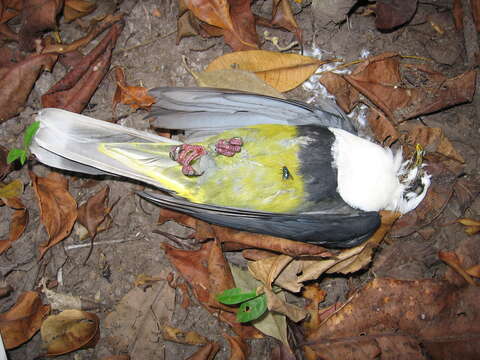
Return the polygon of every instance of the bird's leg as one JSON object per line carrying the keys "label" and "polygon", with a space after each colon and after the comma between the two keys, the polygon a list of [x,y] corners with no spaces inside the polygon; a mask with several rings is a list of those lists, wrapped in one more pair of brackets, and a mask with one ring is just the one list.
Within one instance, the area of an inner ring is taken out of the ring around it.
{"label": "bird's leg", "polygon": [[187,176],[198,176],[202,174],[198,173],[192,166],[192,162],[196,160],[207,153],[207,151],[204,147],[200,145],[182,144],[183,145],[174,146],[171,150],[169,154],[171,159],[177,162],[182,165],[182,173]]}
{"label": "bird's leg", "polygon": [[234,137],[228,140],[224,139],[219,139],[215,146],[215,150],[218,155],[222,155],[230,157],[234,156],[235,154],[240,152],[242,147],[243,143],[242,139],[239,137]]}

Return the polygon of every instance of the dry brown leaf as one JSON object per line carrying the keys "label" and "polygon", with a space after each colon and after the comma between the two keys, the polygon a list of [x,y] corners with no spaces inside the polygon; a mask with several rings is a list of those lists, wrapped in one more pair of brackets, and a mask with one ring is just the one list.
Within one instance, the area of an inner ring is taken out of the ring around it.
{"label": "dry brown leaf", "polygon": [[42,32],[56,28],[57,25],[56,18],[63,6],[64,0],[23,0],[23,7],[21,13],[21,27],[19,32],[20,44],[22,50],[31,51],[35,49],[35,39],[40,37]]}
{"label": "dry brown leaf", "polygon": [[[258,280],[262,282],[267,288],[271,288],[271,286],[277,278],[294,258],[286,255],[277,255],[279,256],[274,256],[261,260],[249,263],[248,268],[249,272]],[[294,292],[297,292],[301,289],[299,289]],[[282,286],[277,283],[277,285]]]}
{"label": "dry brown leaf", "polygon": [[411,20],[416,13],[418,0],[377,0],[375,10],[376,17],[375,24],[377,29],[384,30],[392,30],[405,24]]}
{"label": "dry brown leaf", "polygon": [[[400,56],[395,53],[386,53],[370,58],[358,65],[351,75],[343,76],[346,80],[386,114],[390,120],[396,123],[424,114],[431,113],[455,105],[471,101],[473,96],[475,87],[476,71],[469,71],[453,78],[449,78],[422,65],[416,65],[402,64],[403,76],[408,77],[408,81],[403,80],[400,70]],[[413,85],[405,86],[405,82]]]}
{"label": "dry brown leaf", "polygon": [[6,47],[0,48],[0,123],[14,116],[21,111],[32,89],[34,84],[42,70],[50,71],[56,62],[57,56],[53,54],[29,55],[25,57],[17,53]]}
{"label": "dry brown leaf", "polygon": [[70,233],[77,218],[77,205],[75,200],[68,191],[68,180],[63,176],[57,173],[52,172],[46,177],[39,177],[30,171],[30,177],[32,180],[32,184],[39,205],[41,220],[45,227],[49,236],[48,243],[40,245],[40,257],[41,259],[47,250],[67,237]]}
{"label": "dry brown leaf", "polygon": [[280,298],[274,291],[270,289],[265,287],[263,290],[267,298],[267,305],[269,310],[282,314],[286,316],[294,322],[298,322],[304,319],[308,315],[308,311],[297,306],[292,304],[290,304]]}
{"label": "dry brown leaf", "polygon": [[50,107],[61,108],[70,111],[79,113],[84,109],[103,78],[107,74],[110,64],[113,49],[120,34],[124,26],[124,21],[118,21],[112,25],[109,31],[98,45],[93,49],[71,70],[59,81],[55,84],[43,95],[41,99],[43,107]]}
{"label": "dry brown leaf", "polygon": [[306,307],[310,314],[309,318],[303,323],[303,326],[309,333],[319,327],[320,323],[319,308],[319,304],[324,301],[327,293],[321,289],[319,283],[312,284],[306,285],[302,293],[302,296],[309,301]]}
{"label": "dry brown leaf", "polygon": [[461,264],[459,259],[455,252],[451,251],[440,251],[438,254],[439,258],[448,265],[454,270],[461,276],[462,276],[465,281],[471,285],[476,285],[476,282],[472,278],[465,270]]}
{"label": "dry brown leaf", "polygon": [[330,60],[323,61],[310,57],[294,54],[281,53],[262,50],[250,50],[225,54],[213,60],[206,69],[207,72],[216,70],[233,68],[253,72],[269,85],[281,92],[289,91],[303,83],[306,80],[317,70],[320,65],[330,62]]}
{"label": "dry brown leaf", "polygon": [[465,270],[471,276],[478,278],[480,278],[480,264],[477,264]]}
{"label": "dry brown leaf", "polygon": [[[28,211],[20,199],[15,197],[9,198],[2,198],[2,201],[9,207],[14,210],[10,224],[8,238],[4,240],[0,240],[0,254],[7,250],[11,246],[13,242],[20,238],[20,237],[24,232],[28,223],[29,216],[28,215]],[[23,189],[23,183],[22,185],[22,191]]]}
{"label": "dry brown leaf", "polygon": [[0,332],[6,349],[12,349],[26,342],[40,329],[43,319],[50,311],[50,305],[43,305],[39,292],[29,291],[21,294],[17,300],[16,304],[11,309],[4,313],[0,314]]}
{"label": "dry brown leaf", "polygon": [[393,144],[400,136],[397,130],[391,122],[386,117],[383,113],[373,108],[370,108],[367,119],[370,127],[374,134],[377,141],[381,143],[385,146],[389,146]]}
{"label": "dry brown leaf", "polygon": [[42,339],[47,348],[47,356],[56,356],[61,355],[83,348],[94,347],[99,337],[99,319],[95,314],[78,310],[65,310],[57,315],[51,315],[42,323],[41,330]]}
{"label": "dry brown leaf", "polygon": [[179,16],[177,22],[177,27],[176,44],[178,45],[183,38],[186,37],[194,36],[199,34],[199,26],[196,19],[191,11],[187,11]]}
{"label": "dry brown leaf", "polygon": [[8,149],[1,145],[0,146],[0,180],[2,180],[11,170],[11,165],[7,163],[7,158],[9,151]]}
{"label": "dry brown leaf", "polygon": [[154,97],[148,94],[148,89],[144,87],[140,86],[128,86],[126,82],[124,70],[120,67],[115,67],[115,77],[117,86],[113,101],[112,112],[113,110],[114,115],[116,107],[119,103],[132,106],[130,107],[136,110],[140,108],[148,110],[157,101]]}
{"label": "dry brown leaf", "polygon": [[413,280],[375,279],[351,297],[349,302],[340,307],[313,332],[307,338],[305,342],[317,355],[325,359],[333,359],[346,358],[344,354],[351,354],[348,358],[361,359],[386,358],[388,354],[401,354],[401,358],[422,358],[423,354],[430,359],[474,359],[480,350],[480,329],[479,312],[466,309],[478,309],[479,288],[474,286],[460,288],[445,281],[431,280]]}
{"label": "dry brown leaf", "polygon": [[105,187],[92,196],[83,204],[78,208],[78,222],[84,226],[88,231],[90,237],[93,237],[97,233],[99,225],[102,224],[112,209],[108,208],[109,187],[105,185]]}
{"label": "dry brown leaf", "polygon": [[441,128],[435,128],[418,125],[410,129],[405,142],[409,145],[414,146],[419,143],[427,152],[436,152],[461,163],[466,162],[463,158],[453,146],[449,140],[445,136]]}
{"label": "dry brown leaf", "polygon": [[198,350],[193,354],[189,357],[184,360],[213,360],[215,356],[220,349],[220,346],[215,342],[210,342]]}
{"label": "dry brown leaf", "polygon": [[[223,288],[218,282],[212,283],[211,277],[219,276],[228,280],[228,275],[210,274],[209,269],[210,254],[212,251],[212,247],[218,246],[216,242],[210,241],[203,244],[199,250],[193,251],[184,250],[175,248],[167,244],[163,244],[167,256],[170,261],[182,275],[182,276],[192,287],[196,297],[200,303],[206,307],[208,311],[217,313],[220,319],[228,323],[233,329],[235,333],[244,339],[251,338],[259,338],[263,336],[252,326],[240,325],[236,320],[234,313],[220,310],[211,306],[210,300],[211,292],[209,289],[212,285],[217,287],[216,291],[220,292],[235,287],[234,283],[225,283]],[[222,260],[218,256],[218,250],[216,250],[213,256],[213,260],[218,263],[212,268],[225,269],[221,264]]]}
{"label": "dry brown leaf", "polygon": [[236,336],[231,336],[223,332],[223,336],[228,340],[231,349],[230,354],[229,360],[248,360],[248,356],[249,352],[248,346],[240,337]]}
{"label": "dry brown leaf", "polygon": [[474,219],[463,218],[456,221],[458,222],[465,226],[466,226],[464,230],[468,235],[474,235],[480,232],[480,221],[472,220]]}
{"label": "dry brown leaf", "polygon": [[344,112],[350,113],[353,109],[360,101],[360,93],[353,87],[340,75],[336,74],[332,72],[326,72],[319,78],[319,82],[324,86],[325,86],[329,93],[335,96],[335,100]]}
{"label": "dry brown leaf", "polygon": [[65,0],[64,8],[63,13],[64,17],[64,21],[68,23],[78,18],[88,15],[96,9],[96,4],[93,2],[82,0]]}
{"label": "dry brown leaf", "polygon": [[170,341],[183,344],[194,345],[203,345],[209,343],[208,339],[194,331],[184,331],[166,324],[162,328],[162,336],[164,340]]}

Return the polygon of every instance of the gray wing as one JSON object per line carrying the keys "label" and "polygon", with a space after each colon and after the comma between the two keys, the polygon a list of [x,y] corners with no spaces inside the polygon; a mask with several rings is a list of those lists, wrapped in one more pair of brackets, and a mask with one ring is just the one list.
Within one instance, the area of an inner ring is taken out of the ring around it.
{"label": "gray wing", "polygon": [[211,134],[227,129],[263,124],[308,125],[312,124],[343,129],[352,133],[356,133],[354,128],[349,119],[337,105],[326,99],[320,99],[321,106],[314,107],[302,102],[276,98],[268,96],[230,90],[206,88],[179,88],[161,87],[150,90],[150,94],[155,97],[157,101],[148,117],[155,117],[151,124],[157,127],[167,129],[180,129],[192,132],[202,132],[206,134]]}
{"label": "gray wing", "polygon": [[330,209],[314,212],[294,214],[283,214],[248,210],[194,203],[185,200],[163,195],[144,192],[137,193],[146,199],[166,208],[180,212],[217,225],[224,226],[243,231],[264,234],[335,248],[348,248],[358,245],[369,238],[380,225],[380,218],[378,212],[363,212],[349,207],[332,205]]}

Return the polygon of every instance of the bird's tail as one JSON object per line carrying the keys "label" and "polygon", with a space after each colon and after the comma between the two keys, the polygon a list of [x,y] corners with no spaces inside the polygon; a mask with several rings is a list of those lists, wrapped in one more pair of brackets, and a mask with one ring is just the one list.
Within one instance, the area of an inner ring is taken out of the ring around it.
{"label": "bird's tail", "polygon": [[74,113],[59,109],[49,108],[40,111],[36,119],[40,122],[40,127],[33,140],[31,151],[42,163],[56,168],[95,175],[105,174],[122,176],[141,181],[168,190],[172,190],[164,176],[162,170],[179,166],[169,156],[169,152],[173,145],[181,144],[176,141],[145,132],[139,131]]}

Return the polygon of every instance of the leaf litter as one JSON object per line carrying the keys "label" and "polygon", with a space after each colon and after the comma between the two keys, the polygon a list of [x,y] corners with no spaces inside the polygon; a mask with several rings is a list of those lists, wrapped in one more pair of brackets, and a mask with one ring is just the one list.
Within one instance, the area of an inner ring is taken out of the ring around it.
{"label": "leaf litter", "polygon": [[[429,117],[448,112],[447,108],[473,100],[476,71],[457,67],[456,72],[442,71],[420,57],[403,56],[396,52],[377,52],[343,74],[319,70],[322,65],[340,59],[323,60],[298,54],[265,50],[257,34],[257,26],[288,29],[302,46],[307,33],[302,25],[308,8],[281,0],[273,0],[267,16],[257,16],[249,1],[219,0],[184,0],[179,9],[177,42],[187,35],[199,34],[211,41],[211,36],[220,36],[235,52],[223,54],[217,51],[203,59],[204,72],[191,71],[200,86],[213,86],[260,92],[268,83],[268,94],[273,95],[299,88],[313,73],[324,71],[320,80],[347,113],[360,105],[368,107],[367,120],[375,140],[387,146],[401,147],[408,157],[421,145],[433,184],[425,200],[417,210],[398,219],[398,213],[382,214],[382,226],[373,237],[359,247],[341,251],[213,226],[188,217],[161,210],[163,227],[170,229],[172,220],[193,228],[193,250],[177,249],[167,243],[162,244],[165,255],[185,280],[172,287],[165,263],[159,265],[161,270],[128,292],[124,287],[120,293],[127,294],[105,320],[78,310],[66,309],[74,315],[71,325],[62,319],[55,335],[45,337],[51,355],[66,353],[96,344],[99,326],[107,328],[106,345],[99,345],[132,358],[148,358],[157,355],[162,329],[174,334],[170,339],[187,338],[194,333],[180,325],[168,327],[176,318],[175,288],[181,291],[183,312],[193,311],[197,301],[220,320],[226,322],[237,335],[224,334],[231,349],[230,358],[242,359],[257,355],[249,351],[246,339],[261,338],[261,333],[277,338],[283,345],[277,348],[287,357],[302,350],[306,358],[338,358],[354,354],[360,358],[373,358],[393,352],[419,358],[427,355],[431,358],[448,359],[454,354],[469,358],[478,353],[476,303],[480,262],[471,243],[478,229],[476,202],[479,193],[475,176],[464,177],[472,158],[457,148],[458,139],[442,127],[427,126]],[[59,39],[57,17],[62,8],[65,24],[82,26],[82,17],[98,12],[93,2],[76,0],[42,2],[39,13],[31,12],[36,0],[20,5],[14,1],[1,4],[0,33],[31,52],[26,55],[5,47],[0,73],[3,86],[1,122],[7,127],[13,120],[6,121],[33,104],[29,96],[42,70],[52,70],[59,53],[67,68],[66,76],[41,94],[42,105],[91,112],[99,100],[95,93],[103,91],[101,83],[109,83],[112,91],[100,103],[148,110],[154,101],[148,98],[147,86],[127,86],[123,70],[117,70],[115,79],[106,77],[117,40],[121,38],[125,20],[130,27],[129,17],[118,14],[92,18],[86,33],[67,43]],[[103,187],[77,209],[78,180],[74,180],[74,191],[69,191],[68,176],[30,172],[32,186],[15,178],[23,170],[2,164],[0,175],[7,178],[0,188],[2,203],[12,210],[7,239],[1,241],[3,253],[14,253],[27,234],[31,234],[27,213],[38,206],[39,216],[33,210],[36,226],[42,222],[50,240],[40,246],[40,258],[49,250],[48,262],[57,257],[61,242],[72,241],[71,232],[76,221],[83,224],[92,240],[102,231],[104,236],[124,224],[115,221],[123,209],[116,211],[108,203],[109,186]],[[430,239],[434,239],[453,227],[461,234],[465,225],[466,238],[438,254],[437,268],[442,269],[440,259],[451,267],[433,279],[401,280],[374,278],[366,272],[377,254],[401,237],[408,238],[431,231]],[[31,292],[19,298],[17,305],[2,314],[8,320],[0,329],[5,342],[15,338],[8,348],[21,345],[38,330],[48,309]],[[267,310],[261,318],[241,326],[235,319],[237,307],[220,303],[216,295],[237,285],[265,297]],[[408,28],[408,22],[416,13],[409,2],[392,10],[386,2],[378,2],[376,27],[382,29]],[[332,289],[322,289],[322,280],[331,274],[346,277],[351,281],[350,294],[328,306],[326,299]],[[218,343],[206,334],[196,333],[202,341],[188,343],[208,343],[189,358],[211,358],[224,355]],[[150,26],[171,10],[161,6],[142,10],[142,21],[135,25]],[[22,306],[33,323],[8,322]],[[297,322],[305,336],[293,343],[289,336],[292,322]],[[142,262],[124,254],[116,261],[140,267]],[[56,276],[62,285],[62,267],[78,261],[68,257],[64,265],[56,264]],[[172,80],[156,79],[149,86],[176,85]],[[178,247],[182,245],[182,235],[170,234],[163,241],[175,240]],[[435,27],[429,24],[438,37],[452,30]],[[372,9],[361,13],[351,12],[355,19],[367,18]],[[240,251],[249,262],[237,256],[238,268],[229,263]],[[111,29],[96,45],[91,42],[106,29]],[[180,46],[188,46],[200,38],[182,39]],[[128,63],[129,51],[123,51],[119,64]],[[18,330],[26,327],[30,328],[17,340]],[[125,67],[136,80],[138,70]],[[22,304],[26,296],[36,310]],[[19,16],[20,27],[9,21]],[[141,206],[135,210],[151,217]],[[453,14],[459,19],[458,1]],[[79,53],[85,48],[91,49],[87,55]],[[69,294],[61,286],[59,294]],[[291,293],[299,294],[292,303]],[[119,266],[118,272],[131,271]],[[459,208],[449,209],[455,201]],[[70,342],[72,333],[78,341]],[[96,358],[107,358],[104,352]]]}

